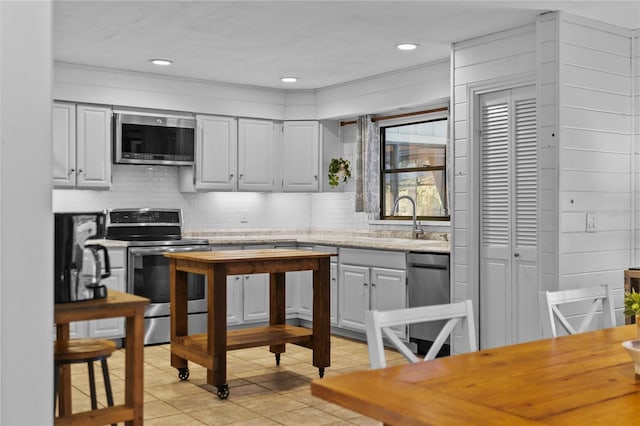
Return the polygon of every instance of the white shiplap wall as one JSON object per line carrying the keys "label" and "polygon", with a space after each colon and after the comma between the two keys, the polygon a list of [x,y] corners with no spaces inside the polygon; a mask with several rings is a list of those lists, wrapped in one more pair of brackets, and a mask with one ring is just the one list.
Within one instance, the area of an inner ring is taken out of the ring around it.
{"label": "white shiplap wall", "polygon": [[634,230],[631,261],[634,266],[640,265],[640,233],[639,229],[640,223],[640,29],[635,29],[632,34],[632,71],[633,75],[632,86],[633,99],[632,110],[634,117],[632,124],[633,139],[632,148],[633,155],[632,168],[633,178],[632,183],[634,215],[632,217],[632,228]]}
{"label": "white shiplap wall", "polygon": [[559,142],[558,119],[558,75],[559,71],[558,62],[558,38],[559,28],[557,14],[551,13],[542,16],[538,19],[536,31],[538,54],[537,74],[538,134],[538,141],[539,153],[538,159],[539,175],[539,246],[540,260],[539,264],[540,278],[540,290],[555,290],[558,286],[558,194]]}
{"label": "white shiplap wall", "polygon": [[[534,71],[537,86],[539,149],[540,288],[553,290],[609,283],[615,288],[616,307],[620,308],[622,295],[622,271],[640,260],[637,252],[633,263],[631,255],[633,250],[632,233],[640,222],[640,207],[638,189],[640,163],[638,81],[639,55],[637,45],[632,56],[632,44],[637,43],[638,31],[632,31],[562,13],[550,13],[539,16],[535,27],[525,27],[454,45],[452,56],[454,107],[454,199],[453,248],[454,252],[453,293],[455,299],[472,298],[477,304],[477,206],[473,184],[475,154],[470,139],[473,135],[471,119],[474,115],[473,94],[519,85]],[[586,232],[586,212],[595,214],[596,232]]]}
{"label": "white shiplap wall", "polygon": [[[632,177],[631,173],[632,121],[631,31],[571,15],[558,13],[558,126],[559,130],[558,257],[558,289],[592,286],[607,283],[613,286],[618,301],[616,305],[621,306],[623,278],[622,271],[630,266],[632,204],[631,199]],[[595,232],[586,232],[586,213],[595,215]]]}
{"label": "white shiplap wall", "polygon": [[478,317],[479,308],[479,267],[478,234],[479,228],[478,193],[476,173],[478,160],[474,138],[473,119],[475,112],[474,98],[479,94],[534,83],[536,62],[536,27],[532,24],[523,27],[455,44],[452,49],[453,119],[453,148],[454,164],[453,168],[454,184],[453,190],[454,208],[452,221],[453,237],[452,300],[471,299],[476,309],[476,322]]}

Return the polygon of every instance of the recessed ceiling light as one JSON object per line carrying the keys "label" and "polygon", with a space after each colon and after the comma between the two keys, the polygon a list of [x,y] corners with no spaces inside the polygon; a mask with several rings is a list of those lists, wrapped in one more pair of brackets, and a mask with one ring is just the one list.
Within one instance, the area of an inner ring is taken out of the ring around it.
{"label": "recessed ceiling light", "polygon": [[415,43],[402,43],[395,46],[400,50],[415,50],[419,45]]}
{"label": "recessed ceiling light", "polygon": [[293,83],[298,81],[298,79],[297,77],[293,77],[289,76],[287,77],[281,77],[280,80],[285,83]]}
{"label": "recessed ceiling light", "polygon": [[163,59],[152,59],[149,61],[155,65],[162,66],[168,66],[172,64],[172,62],[171,60]]}

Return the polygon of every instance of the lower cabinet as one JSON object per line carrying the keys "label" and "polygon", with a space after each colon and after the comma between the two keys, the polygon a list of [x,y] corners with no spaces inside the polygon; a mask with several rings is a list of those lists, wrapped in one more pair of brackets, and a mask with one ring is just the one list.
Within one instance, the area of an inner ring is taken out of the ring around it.
{"label": "lower cabinet", "polygon": [[[269,274],[253,274],[251,275],[235,275],[227,277],[227,325],[236,325],[244,323],[261,322],[269,321]],[[211,251],[234,250],[239,250],[244,248],[241,246],[212,246]],[[245,246],[244,249],[256,249],[273,248],[269,245],[258,245],[254,246]]]}
{"label": "lower cabinet", "polygon": [[[309,270],[298,274],[304,274],[306,279],[300,282],[298,286],[299,293],[298,302],[298,314],[299,318],[312,321],[313,317],[313,273]],[[338,270],[336,258],[332,256],[330,266],[330,283],[331,287],[330,292],[330,319],[332,325],[338,326]],[[333,247],[318,246],[308,248],[316,251],[332,253],[337,253],[337,248]]]}
{"label": "lower cabinet", "polygon": [[[125,334],[125,319],[121,317],[70,323],[70,338],[94,338],[117,339],[124,338]],[[122,292],[126,292],[125,272],[126,258],[126,248],[108,248],[111,271],[111,276],[102,280],[101,284],[106,285],[109,290],[116,290]]]}
{"label": "lower cabinet", "polygon": [[[406,258],[404,253],[366,250],[342,249],[340,253],[339,278],[339,326],[346,329],[362,332],[366,332],[365,317],[365,310],[387,310],[405,308],[407,304]],[[406,327],[398,327],[396,331],[399,337],[406,338]],[[389,268],[371,265],[391,266]]]}

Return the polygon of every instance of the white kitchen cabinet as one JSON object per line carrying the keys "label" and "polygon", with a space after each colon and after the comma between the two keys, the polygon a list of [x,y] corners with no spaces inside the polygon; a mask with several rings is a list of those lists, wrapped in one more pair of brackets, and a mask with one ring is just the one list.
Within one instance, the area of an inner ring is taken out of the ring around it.
{"label": "white kitchen cabinet", "polygon": [[76,104],[56,102],[53,106],[52,113],[52,135],[53,181],[54,187],[61,188],[71,188],[75,187],[76,172]]}
{"label": "white kitchen cabinet", "polygon": [[[231,276],[227,276],[227,326],[242,324],[244,321],[244,307],[243,298],[244,276],[240,275],[235,275]],[[236,250],[242,250],[242,246],[212,246],[211,251]]]}
{"label": "white kitchen cabinet", "polygon": [[269,274],[252,274],[250,275],[245,275],[243,284],[244,304],[243,321],[248,322],[269,321]]}
{"label": "white kitchen cabinet", "polygon": [[84,189],[107,188],[111,187],[112,135],[112,112],[110,108],[101,106],[55,102],[53,106],[52,122],[53,178],[54,188],[79,188]]}
{"label": "white kitchen cabinet", "polygon": [[[303,271],[305,279],[300,282],[298,286],[299,291],[298,314],[301,319],[312,321],[313,311],[313,276],[311,271]],[[332,325],[338,326],[338,276],[337,257],[332,257],[330,264],[330,320]],[[337,248],[333,247],[314,246],[313,250],[322,252],[337,253]]]}
{"label": "white kitchen cabinet", "polygon": [[229,117],[196,115],[197,127],[195,161],[195,188],[199,190],[217,190],[232,191],[236,190],[237,176],[237,119]]}
{"label": "white kitchen cabinet", "polygon": [[236,325],[240,324],[244,321],[243,308],[243,276],[239,275],[227,277],[227,325]]}
{"label": "white kitchen cabinet", "polygon": [[319,188],[319,123],[316,121],[289,121],[283,123],[282,162],[282,190],[285,192],[317,192]]}
{"label": "white kitchen cabinet", "polygon": [[[125,319],[121,317],[119,318],[109,318],[97,320],[73,322],[69,323],[70,338],[94,338],[117,339],[124,338],[125,334],[124,323],[125,325]],[[108,248],[109,258],[110,258],[111,276],[102,280],[101,284],[106,285],[108,290],[116,290],[122,292],[126,292],[126,276],[125,271],[126,263],[126,249],[122,248]]]}
{"label": "white kitchen cabinet", "polygon": [[[108,248],[111,271],[111,276],[102,280],[101,284],[106,285],[108,290],[114,290],[122,292],[126,292],[126,249],[122,248]],[[124,338],[125,334],[125,320],[122,316],[117,318],[109,318],[89,321],[87,335],[91,338],[102,338],[115,339]]]}
{"label": "white kitchen cabinet", "polygon": [[[398,252],[348,249],[341,249],[339,271],[339,301],[339,326],[343,328],[361,332],[365,332],[365,325],[364,314],[366,310],[388,310],[405,308],[407,305],[406,254]],[[406,327],[399,327],[395,330],[400,338],[406,338]]]}
{"label": "white kitchen cabinet", "polygon": [[238,119],[238,191],[251,191],[272,192],[274,188],[274,155],[275,151],[274,136],[275,123],[265,120],[243,119]]}
{"label": "white kitchen cabinet", "polygon": [[[227,276],[227,326],[247,323],[269,321],[269,274],[248,274],[246,275],[233,275]],[[243,246],[212,246],[211,251],[234,250],[242,250]],[[272,245],[261,245],[257,246],[246,246],[245,249],[253,249],[272,248]]]}

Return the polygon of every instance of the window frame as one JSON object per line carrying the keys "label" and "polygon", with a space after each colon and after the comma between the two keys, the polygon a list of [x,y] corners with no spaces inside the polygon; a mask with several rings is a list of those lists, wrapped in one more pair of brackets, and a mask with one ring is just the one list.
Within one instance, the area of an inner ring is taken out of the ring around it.
{"label": "window frame", "polygon": [[[443,177],[444,206],[449,214],[446,216],[416,216],[417,220],[425,221],[450,222],[448,164],[450,116],[448,109],[431,113],[417,114],[406,114],[406,117],[400,117],[396,116],[389,119],[382,117],[375,119],[378,123],[380,157],[379,184],[379,193],[381,220],[393,220],[412,221],[412,216],[390,216],[385,214],[385,179],[388,174],[396,174],[407,172],[442,171]],[[431,166],[410,168],[390,169],[385,169],[386,160],[385,129],[389,127],[396,127],[445,120],[447,121],[447,127],[448,131],[444,148],[444,160],[442,166]]]}

